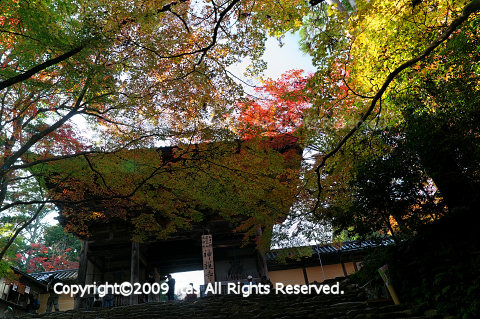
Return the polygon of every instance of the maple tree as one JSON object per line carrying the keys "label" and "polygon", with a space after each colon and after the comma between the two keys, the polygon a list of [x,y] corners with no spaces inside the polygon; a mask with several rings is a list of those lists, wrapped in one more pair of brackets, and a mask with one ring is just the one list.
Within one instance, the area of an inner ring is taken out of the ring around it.
{"label": "maple tree", "polygon": [[17,224],[13,218],[3,217],[2,222],[3,226],[0,230],[0,241],[3,247],[7,246],[6,242],[12,241],[11,248],[5,251],[6,255],[0,264],[0,272],[2,276],[7,276],[11,275],[10,266],[29,272],[38,272],[65,269],[78,268],[78,258],[80,250],[80,241],[71,234],[65,232],[61,225],[48,226],[43,224],[35,225],[29,224],[26,228],[27,232],[14,237],[11,237],[12,229]]}
{"label": "maple tree", "polygon": [[[185,0],[173,1],[135,1],[126,3],[118,1],[38,1],[26,2],[11,0],[1,2],[0,31],[0,91],[1,95],[0,118],[0,214],[9,215],[26,206],[32,213],[54,200],[43,194],[31,199],[19,186],[20,181],[41,179],[34,173],[36,165],[64,158],[151,146],[160,143],[174,144],[187,141],[195,142],[233,138],[223,117],[242,93],[242,89],[228,76],[227,67],[247,56],[252,59],[251,73],[259,72],[263,66],[260,60],[267,34],[280,33],[298,26],[307,4],[302,1],[247,1],[233,0],[217,3],[213,1],[195,2]],[[71,120],[84,117],[90,138]],[[9,245],[2,247],[1,258]],[[283,5],[284,10],[276,10]]]}
{"label": "maple tree", "polygon": [[30,242],[28,249],[24,249],[23,253],[17,255],[22,268],[29,272],[34,272],[49,271],[65,269],[74,269],[78,268],[78,262],[81,246],[80,241],[74,235],[67,233],[61,225],[57,224],[52,226],[44,226],[42,237],[36,243]]}
{"label": "maple tree", "polygon": [[[304,21],[301,32],[304,50],[311,54],[318,71],[296,89],[285,84],[300,71],[292,71],[277,81],[268,81],[256,91],[261,97],[240,103],[238,131],[245,136],[272,135],[282,132],[293,132],[293,125],[301,129],[302,139],[307,148],[317,153],[314,176],[306,172],[303,207],[297,218],[314,214],[313,218],[333,222],[340,230],[348,228],[366,236],[381,229],[383,234],[390,233],[414,234],[420,224],[432,222],[445,214],[445,202],[451,211],[463,206],[474,207],[478,192],[478,139],[470,134],[479,129],[466,118],[476,118],[478,109],[464,98],[463,92],[477,92],[478,71],[470,63],[477,60],[476,13],[479,9],[479,1],[457,1],[451,4],[444,1],[400,2],[331,1],[314,7]],[[373,182],[369,174],[385,177],[377,180],[377,185],[385,185],[374,191],[368,188]],[[314,188],[318,196],[312,207],[309,198]],[[449,143],[453,140],[461,140],[462,149]],[[304,233],[311,237],[311,229],[305,229]],[[291,100],[286,92],[294,93]],[[398,164],[405,170],[395,169]],[[311,1],[315,6],[320,1]],[[466,114],[459,113],[462,108]],[[375,165],[366,164],[373,161]]]}
{"label": "maple tree", "polygon": [[20,252],[16,254],[17,261],[19,269],[23,269],[29,272],[36,272],[51,271],[65,269],[74,269],[78,268],[78,261],[80,250],[80,241],[74,235],[67,233],[60,224],[44,227],[42,237],[36,240],[36,242],[31,242]]}
{"label": "maple tree", "polygon": [[[465,44],[476,39],[474,29],[480,4],[476,1],[457,1],[452,4],[442,1],[423,1],[413,5],[410,1],[395,2],[349,1],[349,7],[344,0],[342,6],[337,1],[330,5],[320,4],[304,32],[304,48],[314,56],[313,63],[320,68],[311,81],[311,86],[322,86],[322,94],[314,95],[312,101],[313,120],[308,121],[316,125],[313,132],[318,128],[326,137],[319,142],[314,141],[317,137],[313,135],[312,142],[318,151],[316,171],[316,182],[319,187],[318,196],[314,210],[319,209],[321,204],[321,192],[331,187],[328,183],[322,188],[327,173],[340,161],[349,164],[341,159],[331,159],[343,149],[367,147],[372,144],[356,145],[363,138],[355,139],[355,133],[366,135],[382,127],[391,127],[394,132],[406,126],[417,129],[420,123],[408,114],[400,101],[413,90],[423,90],[427,87],[425,75],[430,69],[439,71],[431,78],[451,77],[452,69],[464,58],[468,61],[476,51]],[[423,167],[437,183],[451,209],[459,204],[453,204],[448,191],[450,187],[440,181],[440,170],[436,168],[437,174],[431,174],[433,160],[427,162],[424,149],[413,149],[420,156]],[[476,72],[470,69],[465,75],[473,84]],[[337,125],[324,121],[333,112]],[[431,104],[424,95],[418,96],[426,105]],[[463,177],[457,180],[465,186],[470,184]],[[446,60],[451,60],[450,69],[443,67]],[[474,197],[477,192],[469,185],[469,192]],[[450,161],[450,171],[459,164]],[[478,141],[469,141],[475,149]],[[410,109],[413,114],[418,114],[416,109]],[[449,58],[451,54],[457,55],[454,59]],[[455,116],[456,109],[449,114]],[[379,151],[378,157],[386,153]],[[460,105],[463,100],[456,98]],[[445,165],[443,171],[448,171]]]}
{"label": "maple tree", "polygon": [[28,249],[24,254],[17,253],[17,258],[20,263],[25,263],[26,272],[39,272],[69,269],[78,269],[78,261],[71,261],[68,255],[72,250],[72,248],[67,248],[63,250],[60,250],[40,244],[31,243],[29,251]]}
{"label": "maple tree", "polygon": [[290,70],[283,74],[276,80],[268,79],[263,82],[261,86],[255,88],[256,98],[248,98],[246,101],[238,103],[238,114],[235,114],[233,121],[236,126],[236,130],[242,138],[250,138],[258,136],[275,136],[281,134],[294,134],[303,126],[303,113],[311,106],[307,87],[307,83],[311,75],[304,76],[302,70]]}

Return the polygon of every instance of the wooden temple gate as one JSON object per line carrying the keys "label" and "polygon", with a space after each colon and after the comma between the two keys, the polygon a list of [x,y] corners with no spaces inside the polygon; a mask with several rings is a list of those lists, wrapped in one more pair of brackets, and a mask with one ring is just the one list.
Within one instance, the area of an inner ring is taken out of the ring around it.
{"label": "wooden temple gate", "polygon": [[[107,283],[144,283],[150,273],[155,273],[159,282],[160,277],[170,273],[206,269],[207,281],[244,281],[248,275],[258,278],[268,274],[264,256],[256,250],[254,243],[243,245],[244,235],[233,230],[248,219],[249,223],[256,222],[253,217],[257,208],[265,215],[267,208],[271,211],[269,226],[286,218],[295,197],[302,151],[293,136],[283,136],[257,141],[238,141],[149,149],[122,150],[111,154],[94,154],[78,158],[68,158],[45,163],[38,171],[43,173],[47,188],[62,213],[59,221],[83,240],[78,276],[79,284]],[[213,202],[217,200],[228,203],[222,216],[219,211],[224,207],[217,203],[212,205],[199,194],[198,190],[207,194],[206,198]],[[119,302],[133,304],[140,302],[138,294],[126,299],[122,298]],[[211,235],[211,246],[202,246],[202,238],[206,235]],[[172,234],[165,232],[170,224],[176,232]],[[266,225],[250,225],[251,230]],[[144,230],[146,234],[142,237],[134,237]],[[141,238],[142,242],[132,242],[133,238]],[[76,307],[81,307],[81,300],[77,300]],[[179,223],[178,219],[185,220],[186,225]],[[198,160],[199,155],[208,161]],[[204,257],[204,250],[211,255]],[[178,195],[170,189],[178,189]],[[135,201],[130,197],[133,190]],[[202,171],[203,179],[197,176]],[[136,223],[137,218],[141,218],[142,222]]]}
{"label": "wooden temple gate", "polygon": [[[199,270],[205,270],[202,249],[202,237],[207,231],[212,239],[213,264],[208,268],[213,269],[212,281],[231,282],[244,281],[249,274],[258,279],[262,276],[269,276],[264,255],[257,250],[253,244],[242,247],[243,234],[234,233],[230,224],[221,220],[208,222],[208,228],[200,225],[189,231],[179,232],[167,240],[143,243],[131,242],[128,230],[118,225],[106,225],[102,228],[92,229],[92,239],[82,241],[82,247],[79,265],[78,284],[85,285],[101,282],[110,284],[126,282],[137,283],[145,283],[149,274],[155,274],[157,283],[169,273]],[[139,304],[142,300],[142,296],[132,294],[130,297],[115,296],[115,305]],[[84,307],[85,302],[76,297],[75,304],[76,308]]]}

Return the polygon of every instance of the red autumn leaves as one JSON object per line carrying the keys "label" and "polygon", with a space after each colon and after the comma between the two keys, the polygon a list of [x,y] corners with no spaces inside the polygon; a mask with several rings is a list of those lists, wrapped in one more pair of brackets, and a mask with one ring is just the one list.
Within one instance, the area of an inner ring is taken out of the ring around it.
{"label": "red autumn leaves", "polygon": [[280,134],[293,133],[303,125],[303,112],[311,106],[308,96],[307,82],[311,75],[304,75],[302,70],[290,70],[285,73],[277,80],[267,79],[262,86],[255,89],[257,97],[246,100],[237,104],[236,125],[237,133],[243,138],[251,138],[255,136],[275,136]]}

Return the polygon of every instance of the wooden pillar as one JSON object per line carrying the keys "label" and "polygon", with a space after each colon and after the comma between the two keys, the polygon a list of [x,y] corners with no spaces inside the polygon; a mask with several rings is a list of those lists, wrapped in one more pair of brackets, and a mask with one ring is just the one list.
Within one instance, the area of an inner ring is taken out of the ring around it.
{"label": "wooden pillar", "polygon": [[[257,249],[256,248],[257,259],[257,263],[260,276],[265,276],[268,280],[269,278],[267,263],[265,256],[265,254],[261,251]],[[257,236],[260,238],[262,236],[262,232],[261,228],[258,228],[257,232]]]}
{"label": "wooden pillar", "polygon": [[[84,240],[82,242],[80,254],[79,265],[77,277],[77,283],[82,286],[86,284],[86,280],[88,263],[88,241]],[[80,298],[80,294],[77,294],[74,299],[74,309],[77,310],[80,308],[81,301]]]}
{"label": "wooden pillar", "polygon": [[302,265],[302,269],[304,277],[305,283],[307,286],[309,283],[307,272],[305,266]]}
{"label": "wooden pillar", "polygon": [[260,276],[266,276],[267,279],[269,279],[267,264],[265,256],[261,251],[257,250],[256,251],[257,259],[257,263],[258,269]]}
{"label": "wooden pillar", "polygon": [[348,275],[345,265],[343,261],[341,261],[341,265],[344,273],[344,276],[347,277]]}
{"label": "wooden pillar", "polygon": [[[140,258],[139,243],[137,242],[132,242],[131,255],[131,272],[130,281],[134,286],[134,283],[139,282],[139,266]],[[134,305],[138,304],[138,295],[134,295],[133,292],[130,296],[130,305]]]}

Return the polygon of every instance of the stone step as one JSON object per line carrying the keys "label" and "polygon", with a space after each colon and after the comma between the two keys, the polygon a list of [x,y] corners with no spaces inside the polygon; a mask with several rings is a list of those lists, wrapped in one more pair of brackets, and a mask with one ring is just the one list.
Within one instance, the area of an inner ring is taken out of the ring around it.
{"label": "stone step", "polygon": [[246,298],[235,295],[223,295],[211,296],[187,302],[176,301],[172,302],[161,302],[127,306],[115,307],[111,309],[94,309],[87,311],[71,311],[38,315],[26,315],[22,318],[63,319],[135,319],[145,318],[178,319],[182,318],[215,319],[240,319],[244,318],[261,319],[290,319],[294,318],[329,319],[357,319],[408,318],[412,319],[429,318],[441,318],[435,311],[401,305],[397,306],[392,304],[367,302],[365,294],[356,287],[350,286],[343,295],[284,295],[280,294],[260,295],[252,295]]}

